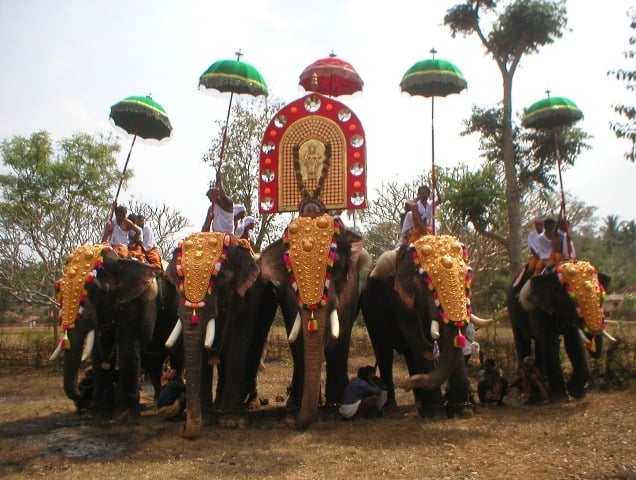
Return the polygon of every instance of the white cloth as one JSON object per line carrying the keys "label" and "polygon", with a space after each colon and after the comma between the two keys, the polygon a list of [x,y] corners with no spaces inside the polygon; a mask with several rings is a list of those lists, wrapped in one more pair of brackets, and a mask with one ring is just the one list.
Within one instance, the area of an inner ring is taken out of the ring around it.
{"label": "white cloth", "polygon": [[538,251],[540,259],[545,261],[549,259],[551,255],[552,251],[552,243],[550,239],[544,235],[545,232],[538,236],[537,241],[539,247]]}
{"label": "white cloth", "polygon": [[228,212],[222,209],[219,205],[215,203],[213,209],[214,214],[212,224],[212,231],[217,232],[230,233],[234,233],[234,217],[233,212]]}
{"label": "white cloth", "polygon": [[532,252],[538,256],[540,251],[540,242],[539,238],[542,234],[534,230],[529,233],[527,240],[527,244],[529,248]]}
{"label": "white cloth", "polygon": [[[255,218],[251,216],[248,216],[243,219],[243,221],[238,224],[235,231],[235,235],[240,238],[243,234],[246,228],[247,228],[251,225],[255,225]],[[250,241],[252,241],[252,237],[256,238],[252,230],[249,231]]]}
{"label": "white cloth", "polygon": [[576,258],[576,254],[575,252],[573,243],[571,239],[570,238],[569,244],[570,242],[570,252],[568,252],[567,241],[567,237],[565,232],[561,230],[557,230],[562,239],[562,254],[567,258]]}
{"label": "white cloth", "polygon": [[[426,206],[423,205],[419,199],[415,205],[417,209],[418,213],[427,226],[432,226],[433,208],[433,202],[429,199]],[[400,236],[401,239],[404,240],[408,239],[411,231],[415,225],[413,218],[413,210],[411,210],[405,214],[405,215]]]}
{"label": "white cloth", "polygon": [[142,230],[142,240],[141,238],[142,247],[146,252],[151,250],[152,248],[157,247],[157,243],[155,242],[154,235],[151,228],[146,224]]}
{"label": "white cloth", "polygon": [[233,215],[236,216],[241,213],[246,213],[246,208],[244,205],[240,204],[235,204],[233,207]]}
{"label": "white cloth", "polygon": [[109,239],[109,243],[114,246],[123,245],[128,247],[129,241],[129,232],[122,229],[115,219],[112,220],[113,228]]}

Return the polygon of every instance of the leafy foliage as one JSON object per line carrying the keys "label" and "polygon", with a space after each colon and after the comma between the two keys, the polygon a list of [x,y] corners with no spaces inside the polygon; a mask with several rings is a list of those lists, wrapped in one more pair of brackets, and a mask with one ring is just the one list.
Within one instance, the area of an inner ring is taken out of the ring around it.
{"label": "leafy foliage", "polygon": [[[498,1],[467,0],[463,4],[459,4],[448,10],[444,18],[444,24],[449,27],[453,36],[458,34],[467,35],[476,34],[485,48],[495,61],[500,71],[503,82],[503,95],[500,133],[493,130],[494,124],[490,125],[492,146],[497,146],[501,153],[504,192],[507,211],[506,225],[508,230],[506,239],[502,235],[501,240],[506,242],[506,249],[509,255],[511,276],[522,268],[521,244],[521,193],[515,147],[515,134],[512,118],[512,83],[514,75],[523,55],[538,52],[540,47],[553,43],[555,39],[560,38],[567,22],[564,2],[554,2],[542,0],[518,0],[506,3],[501,12],[497,12]],[[483,31],[482,24],[491,25],[490,31]],[[488,18],[484,21],[482,13]]]}
{"label": "leafy foliage", "polygon": [[0,290],[17,300],[41,305],[54,304],[53,283],[60,277],[65,259],[77,245],[99,242],[111,200],[105,195],[118,180],[120,175],[114,155],[120,148],[110,137],[94,137],[79,133],[54,145],[48,133],[39,131],[28,138],[18,136],[2,142],[0,152],[4,165],[10,172],[0,176],[1,195],[0,208]]}
{"label": "leafy foliage", "polygon": [[[618,139],[625,139],[631,142],[631,146],[625,154],[625,158],[632,162],[636,162],[636,105],[614,104],[613,109],[619,116],[623,118],[623,121],[610,122],[610,127]],[[613,76],[619,81],[624,82],[627,90],[632,92],[636,91],[636,66],[633,65],[633,61],[636,57],[636,50],[633,49],[636,44],[636,36],[630,36],[629,41],[630,49],[624,52],[625,59],[632,62],[632,67],[608,71],[608,76]],[[631,9],[628,13],[631,17],[630,29],[636,29],[636,10]]]}

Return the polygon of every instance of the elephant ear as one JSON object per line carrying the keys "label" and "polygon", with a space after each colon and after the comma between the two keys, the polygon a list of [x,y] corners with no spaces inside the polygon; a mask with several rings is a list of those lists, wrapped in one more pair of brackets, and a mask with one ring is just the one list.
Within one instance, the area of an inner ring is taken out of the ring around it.
{"label": "elephant ear", "polygon": [[611,277],[603,273],[598,272],[598,278],[599,282],[603,285],[603,289],[604,288],[606,292],[608,288],[611,281]]}
{"label": "elephant ear", "polygon": [[406,253],[406,250],[400,249],[396,254],[394,290],[408,309],[414,309],[416,287],[415,282],[420,280],[416,267],[416,266]]}
{"label": "elephant ear", "polygon": [[112,288],[117,291],[117,296],[119,303],[125,303],[129,302],[143,294],[155,279],[159,268],[131,259],[127,259],[105,254],[102,268],[105,274],[100,277],[100,281],[108,284],[108,288]]}
{"label": "elephant ear", "polygon": [[528,295],[529,299],[540,309],[553,316],[555,310],[555,306],[557,303],[557,296],[562,288],[556,273],[549,273],[532,277],[529,281],[531,282],[530,289]]}
{"label": "elephant ear", "polygon": [[271,244],[264,250],[261,253],[259,260],[259,264],[261,275],[264,281],[280,284],[281,283],[289,283],[289,274],[286,266],[284,262],[284,256],[285,248],[282,239],[279,239]]}
{"label": "elephant ear", "polygon": [[[227,261],[231,266],[233,273],[234,289],[240,297],[244,296],[246,292],[253,284],[259,276],[259,268],[249,249],[246,248],[241,245],[232,245],[228,247],[228,254]],[[225,269],[221,267],[221,273]]]}

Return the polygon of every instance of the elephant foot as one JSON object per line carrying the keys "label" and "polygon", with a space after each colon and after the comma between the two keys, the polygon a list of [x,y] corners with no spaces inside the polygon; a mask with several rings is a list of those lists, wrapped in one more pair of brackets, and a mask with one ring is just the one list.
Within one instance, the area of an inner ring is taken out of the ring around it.
{"label": "elephant foot", "polygon": [[133,421],[137,421],[141,416],[139,407],[130,407],[116,413],[113,417],[112,422],[121,424]]}
{"label": "elephant foot", "polygon": [[447,413],[445,407],[442,405],[422,405],[417,408],[418,414],[420,418],[433,420],[434,419],[442,419],[447,417]]}
{"label": "elephant foot", "polygon": [[581,399],[585,398],[585,397],[587,393],[587,389],[585,386],[581,387],[577,387],[570,385],[569,384],[567,390],[569,395],[573,398],[578,400]]}
{"label": "elephant foot", "polygon": [[463,419],[468,418],[472,418],[476,412],[474,403],[468,402],[460,402],[458,403],[449,403],[446,407],[447,418],[458,418]]}
{"label": "elephant foot", "polygon": [[247,420],[243,416],[234,414],[221,414],[218,418],[218,423],[220,427],[228,429],[242,429],[246,428],[247,424]]}

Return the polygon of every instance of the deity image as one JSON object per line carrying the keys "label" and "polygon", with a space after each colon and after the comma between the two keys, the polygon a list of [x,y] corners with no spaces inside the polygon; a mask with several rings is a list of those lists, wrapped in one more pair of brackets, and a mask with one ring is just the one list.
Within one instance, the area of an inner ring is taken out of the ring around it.
{"label": "deity image", "polygon": [[301,145],[299,149],[299,157],[301,169],[301,175],[304,180],[318,180],[320,176],[325,158],[325,147],[323,143],[315,139],[311,139]]}

